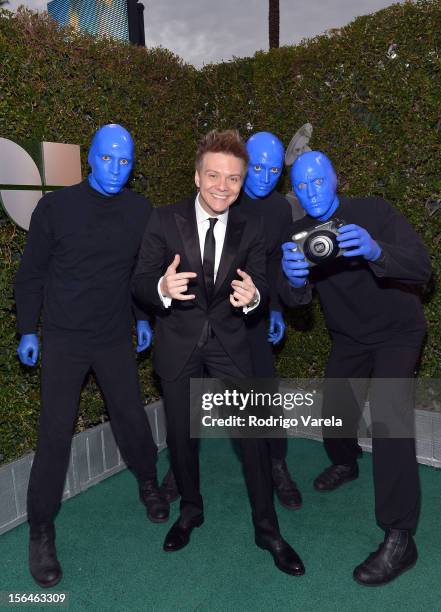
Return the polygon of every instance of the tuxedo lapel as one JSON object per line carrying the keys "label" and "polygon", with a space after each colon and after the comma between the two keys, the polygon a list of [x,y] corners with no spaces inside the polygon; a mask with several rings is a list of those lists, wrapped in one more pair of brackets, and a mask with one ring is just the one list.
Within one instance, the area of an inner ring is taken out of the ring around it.
{"label": "tuxedo lapel", "polygon": [[203,273],[200,250],[199,239],[197,228],[194,199],[190,199],[186,203],[182,210],[174,213],[175,221],[184,247],[185,255],[190,265],[190,269],[184,271],[189,271],[197,273],[197,285],[201,290],[200,295],[206,299]]}
{"label": "tuxedo lapel", "polygon": [[214,297],[226,279],[232,265],[237,254],[246,222],[242,216],[238,214],[236,210],[230,210],[227,223],[225,239],[217,275],[214,290]]}

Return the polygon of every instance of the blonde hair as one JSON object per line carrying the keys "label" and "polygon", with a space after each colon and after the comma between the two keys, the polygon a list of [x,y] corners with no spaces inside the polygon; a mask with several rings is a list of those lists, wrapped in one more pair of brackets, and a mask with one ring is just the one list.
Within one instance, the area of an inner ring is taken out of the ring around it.
{"label": "blonde hair", "polygon": [[200,170],[202,163],[203,156],[207,153],[222,153],[232,155],[242,160],[246,169],[249,161],[249,156],[246,147],[237,130],[226,130],[224,131],[212,130],[202,137],[198,144],[197,148],[195,161],[196,169]]}

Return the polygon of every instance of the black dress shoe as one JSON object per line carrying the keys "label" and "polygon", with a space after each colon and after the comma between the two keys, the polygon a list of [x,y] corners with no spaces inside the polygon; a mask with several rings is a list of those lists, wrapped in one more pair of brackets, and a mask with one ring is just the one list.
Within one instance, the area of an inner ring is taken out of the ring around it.
{"label": "black dress shoe", "polygon": [[62,570],[57,558],[55,544],[55,529],[53,524],[31,527],[30,533],[29,552],[29,564],[30,572],[35,581],[42,587],[46,588],[54,586],[62,579]]}
{"label": "black dress shoe", "polygon": [[317,491],[331,491],[347,482],[357,479],[359,474],[358,463],[348,464],[332,465],[328,467],[315,478],[313,485]]}
{"label": "black dress shoe", "polygon": [[156,478],[139,483],[139,494],[141,502],[145,505],[148,517],[152,522],[159,523],[168,521],[170,508],[168,503],[162,496],[159,490]]}
{"label": "black dress shoe", "polygon": [[201,514],[185,521],[185,523],[181,522],[181,517],[174,523],[165,538],[163,546],[164,551],[169,552],[173,552],[184,548],[189,542],[191,533],[193,529],[202,525],[204,521],[204,516]]}
{"label": "black dress shoe", "polygon": [[294,576],[301,576],[306,572],[302,561],[298,555],[290,545],[278,534],[265,534],[256,535],[255,540],[256,545],[261,548],[268,551],[272,554],[276,567],[281,570],[281,571]]}
{"label": "black dress shoe", "polygon": [[302,505],[302,496],[296,484],[292,479],[289,473],[285,460],[279,460],[271,459],[272,469],[272,478],[276,494],[281,504],[288,509],[299,509]]}
{"label": "black dress shoe", "polygon": [[172,468],[170,468],[166,474],[160,486],[159,490],[163,498],[169,503],[176,501],[180,496],[177,485]]}
{"label": "black dress shoe", "polygon": [[366,560],[355,568],[353,574],[354,579],[360,584],[367,586],[380,586],[386,584],[401,574],[415,565],[418,557],[416,546],[414,541],[409,531],[397,529],[390,529],[386,533],[383,543],[379,547],[376,552],[371,553]]}

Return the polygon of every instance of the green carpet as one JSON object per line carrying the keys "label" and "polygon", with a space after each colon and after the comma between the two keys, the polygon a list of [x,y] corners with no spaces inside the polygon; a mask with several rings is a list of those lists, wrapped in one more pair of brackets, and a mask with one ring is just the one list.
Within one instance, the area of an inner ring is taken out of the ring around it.
{"label": "green carpet", "polygon": [[[153,524],[146,519],[145,510],[138,500],[135,480],[128,470],[116,475],[63,504],[56,522],[58,553],[64,572],[64,579],[54,590],[69,593],[69,610],[74,611],[249,611],[291,610],[308,611],[439,611],[441,607],[441,559],[440,496],[441,472],[425,466],[420,466],[423,494],[423,504],[420,523],[416,537],[420,558],[415,568],[385,587],[368,588],[357,585],[352,578],[352,569],[377,547],[382,539],[382,532],[375,524],[373,513],[373,498],[370,455],[366,453],[360,462],[360,479],[330,494],[321,494],[314,491],[311,484],[314,477],[327,463],[323,446],[315,441],[290,440],[288,462],[303,494],[304,504],[300,511],[289,511],[277,505],[282,533],[300,554],[306,566],[304,577],[292,577],[277,571],[269,553],[254,546],[250,514],[241,468],[229,440],[204,440],[201,450],[201,480],[205,503],[205,525],[193,532],[190,545],[177,553],[162,552],[163,538],[178,512],[178,503],[173,504],[169,524]],[[1,566],[0,573],[0,591],[27,592],[41,591],[29,576],[27,566],[27,525],[22,525],[0,537]],[[159,475],[165,474],[168,464],[165,451],[159,458]],[[25,609],[54,610],[60,606],[30,606]]]}

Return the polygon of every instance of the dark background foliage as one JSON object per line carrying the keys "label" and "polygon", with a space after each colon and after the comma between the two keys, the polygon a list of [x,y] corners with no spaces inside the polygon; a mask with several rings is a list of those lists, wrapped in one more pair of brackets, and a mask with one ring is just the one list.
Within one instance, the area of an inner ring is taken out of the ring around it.
{"label": "dark background foliage", "polygon": [[[238,128],[243,136],[259,130],[273,131],[287,144],[298,128],[307,121],[314,125],[312,147],[325,151],[333,161],[340,180],[340,191],[348,195],[381,195],[402,211],[422,235],[431,252],[436,277],[440,275],[441,211],[433,212],[441,198],[440,132],[441,128],[441,4],[436,0],[422,0],[390,7],[371,16],[360,17],[346,27],[297,45],[258,53],[253,57],[204,67],[199,72],[165,49],[143,49],[108,40],[100,40],[57,28],[49,18],[22,10],[16,14],[0,11],[0,136],[19,142],[28,140],[79,143],[82,147],[83,176],[87,173],[86,154],[93,132],[103,123],[120,122],[132,132],[138,152],[131,187],[149,197],[157,207],[187,196],[193,189],[193,159],[198,136],[212,128]],[[0,274],[0,455],[7,461],[34,447],[39,407],[38,390],[39,370],[21,367],[15,354],[17,344],[12,285],[26,236],[0,212],[0,244],[2,263]],[[318,302],[311,307],[287,313],[289,328],[284,346],[277,350],[277,363],[281,377],[321,376],[329,344]],[[440,377],[440,292],[435,290],[426,300],[425,308],[429,326],[428,340],[422,358],[420,373],[423,377]],[[103,420],[103,404],[94,379],[90,378],[82,395],[78,431]],[[141,379],[146,400],[160,395],[147,355],[139,358]],[[281,191],[289,191],[287,176],[282,177]]]}

